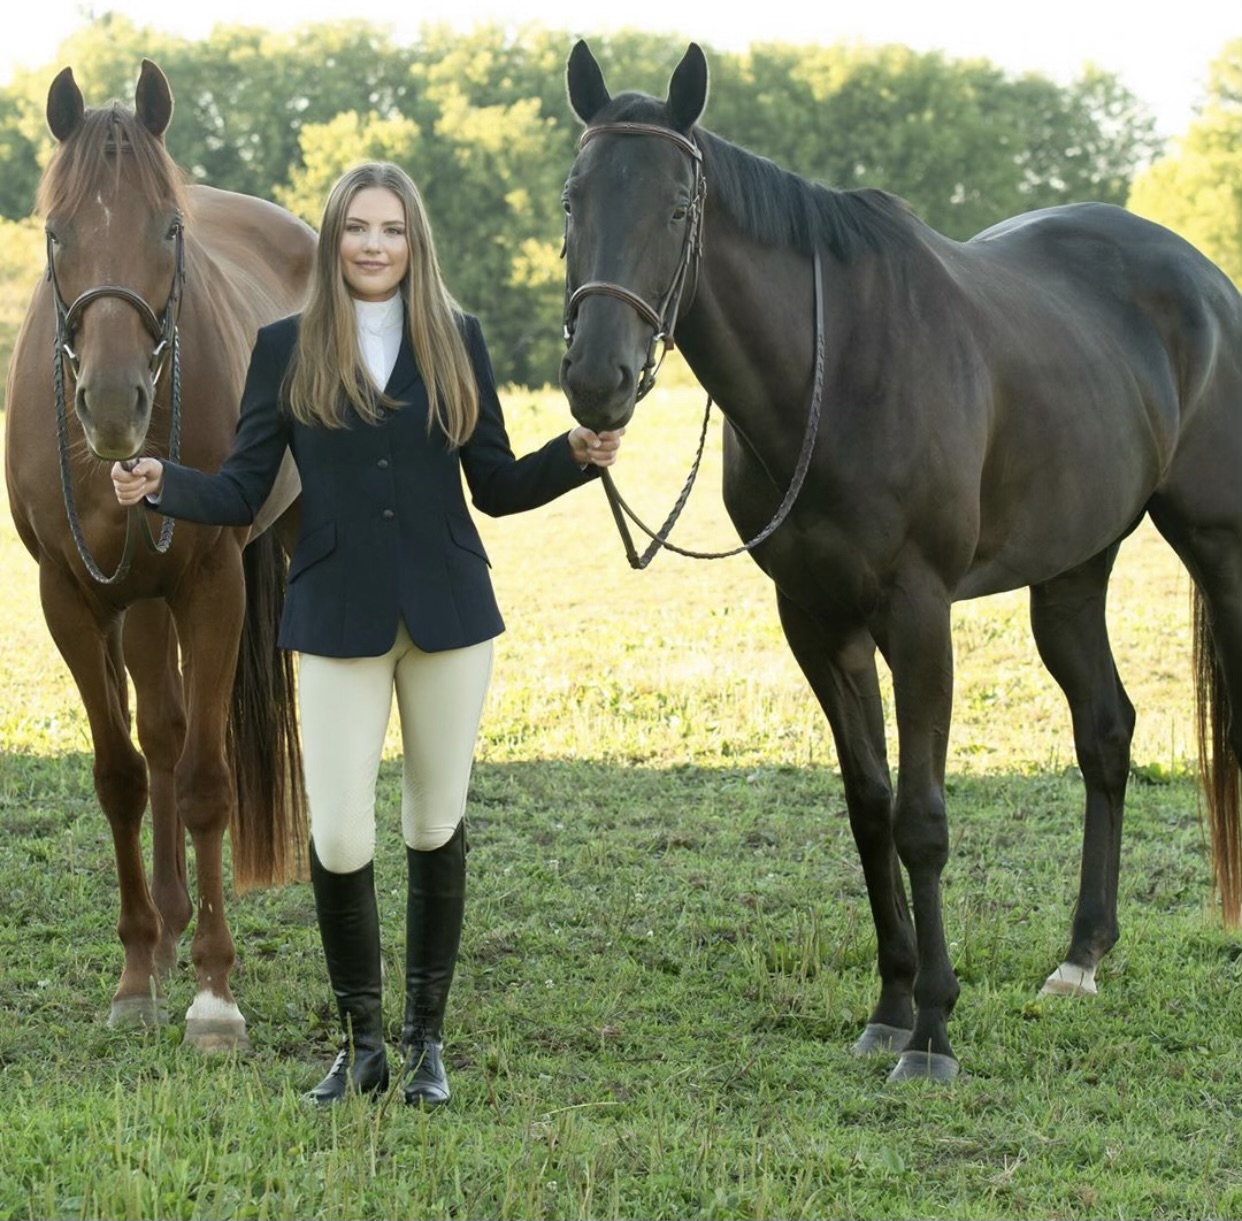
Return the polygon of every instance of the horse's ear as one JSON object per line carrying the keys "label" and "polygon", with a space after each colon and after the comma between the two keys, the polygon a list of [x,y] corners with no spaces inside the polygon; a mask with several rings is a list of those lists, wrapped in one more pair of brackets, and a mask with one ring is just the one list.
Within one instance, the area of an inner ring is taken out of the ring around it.
{"label": "horse's ear", "polygon": [[160,139],[170,123],[173,111],[173,99],[169,84],[161,69],[151,60],[144,58],[135,92],[135,111],[139,120],[154,137]]}
{"label": "horse's ear", "polygon": [[49,129],[58,142],[64,141],[76,131],[84,116],[84,103],[82,94],[74,79],[72,67],[66,67],[57,74],[50,87],[47,100],[46,117]]}
{"label": "horse's ear", "polygon": [[571,107],[584,124],[589,124],[611,99],[605,84],[602,72],[585,40],[579,40],[572,49],[567,64],[567,92]]}
{"label": "horse's ear", "polygon": [[688,132],[699,119],[706,105],[708,88],[708,71],[706,57],[698,44],[690,43],[686,52],[671,77],[667,107],[673,126],[679,131]]}

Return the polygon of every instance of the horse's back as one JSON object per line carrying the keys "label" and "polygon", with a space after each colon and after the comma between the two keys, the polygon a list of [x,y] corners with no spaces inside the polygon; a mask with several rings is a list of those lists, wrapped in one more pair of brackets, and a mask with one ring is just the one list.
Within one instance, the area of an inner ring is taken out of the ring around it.
{"label": "horse's back", "polygon": [[1116,206],[1099,203],[1074,203],[1038,210],[1007,219],[977,234],[964,248],[982,255],[984,274],[1002,265],[1028,277],[1028,287],[1044,292],[1055,307],[1073,318],[1106,323],[1110,316],[1148,323],[1179,359],[1188,364],[1210,364],[1216,353],[1203,345],[1219,341],[1242,345],[1242,298],[1227,275],[1190,242],[1168,228]]}
{"label": "horse's back", "polygon": [[1200,250],[1172,230],[1118,207],[1098,203],[1065,205],[1013,218],[983,232],[968,244],[1030,271],[1035,287],[1043,287],[1066,326],[1113,339],[1113,354],[1164,387],[1169,424],[1179,439],[1189,430],[1220,419],[1242,438],[1242,296],[1230,278]]}
{"label": "horse's back", "polygon": [[[983,441],[959,452],[985,454],[982,467],[941,474],[944,481],[965,480],[979,507],[979,532],[970,566],[954,584],[955,597],[972,597],[1043,580],[1085,560],[1123,535],[1173,480],[1205,485],[1204,446],[1223,446],[1242,460],[1242,303],[1232,283],[1212,262],[1174,232],[1119,208],[1101,204],[1071,204],[1027,213],[1001,222],[965,243],[936,245],[952,283],[944,325],[971,354],[980,395],[959,435]],[[949,422],[941,418],[939,436],[952,435]]]}
{"label": "horse's back", "polygon": [[236,290],[239,298],[256,313],[256,326],[295,311],[302,303],[311,271],[315,245],[314,231],[291,213],[272,203],[255,197],[199,184],[188,188],[193,212],[191,225],[195,236],[212,258],[222,277]]}

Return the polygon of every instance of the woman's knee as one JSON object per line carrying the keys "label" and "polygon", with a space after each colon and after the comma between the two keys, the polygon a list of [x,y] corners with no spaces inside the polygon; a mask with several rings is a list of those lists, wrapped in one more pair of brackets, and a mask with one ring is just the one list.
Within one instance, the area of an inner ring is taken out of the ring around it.
{"label": "woman's knee", "polygon": [[364,867],[374,858],[375,843],[374,834],[349,834],[344,828],[312,828],[312,837],[319,862],[327,871],[335,873],[350,873]]}
{"label": "woman's knee", "polygon": [[460,817],[450,822],[425,825],[406,825],[404,836],[406,846],[415,851],[433,851],[441,848],[451,840],[461,820]]}

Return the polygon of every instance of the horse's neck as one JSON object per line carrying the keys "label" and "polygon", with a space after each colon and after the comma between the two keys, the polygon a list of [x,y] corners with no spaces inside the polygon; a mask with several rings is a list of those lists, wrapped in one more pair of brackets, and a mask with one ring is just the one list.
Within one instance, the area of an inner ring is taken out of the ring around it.
{"label": "horse's neck", "polygon": [[[813,390],[816,343],[813,260],[791,249],[775,249],[748,242],[722,225],[708,231],[693,300],[677,326],[676,338],[685,360],[714,402],[770,473],[791,470],[802,443]],[[836,309],[825,303],[825,357],[829,360],[835,343],[830,331],[839,325]]]}

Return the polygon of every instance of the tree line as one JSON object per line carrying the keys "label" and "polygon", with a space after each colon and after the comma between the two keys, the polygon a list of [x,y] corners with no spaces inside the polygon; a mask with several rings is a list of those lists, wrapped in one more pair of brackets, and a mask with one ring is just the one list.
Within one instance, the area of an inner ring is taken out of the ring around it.
{"label": "tree line", "polygon": [[[48,84],[61,66],[70,65],[90,105],[114,97],[129,103],[142,56],[153,59],[166,73],[176,98],[168,150],[192,179],[280,202],[315,225],[327,186],[351,163],[374,156],[406,166],[423,190],[447,281],[464,306],[482,318],[501,381],[540,386],[554,380],[561,351],[561,211],[558,197],[577,145],[579,125],[564,98],[564,62],[574,37],[563,31],[528,26],[518,34],[490,25],[467,34],[426,26],[414,42],[400,43],[382,25],[314,22],[287,33],[220,25],[206,39],[186,40],[133,25],[111,13],[81,28],[47,68],[20,73],[0,94],[0,355],[5,361],[42,256],[41,223],[30,215],[42,166],[52,149],[44,115]],[[953,59],[900,46],[753,46],[742,54],[705,47],[712,73],[706,124],[712,131],[812,180],[840,188],[880,186],[905,198],[928,224],[960,240],[1009,215],[1075,199],[1125,204],[1146,167],[1161,168],[1153,114],[1114,75],[1086,68],[1067,86],[1037,74],[1012,75],[983,59]],[[589,39],[615,86],[662,94],[687,40],[632,30]],[[1197,172],[1211,174],[1232,155],[1236,212],[1242,214],[1242,172],[1218,131]],[[1235,106],[1242,93],[1242,40],[1221,60],[1220,78]],[[1183,188],[1157,180],[1145,206],[1159,212],[1162,198]]]}

